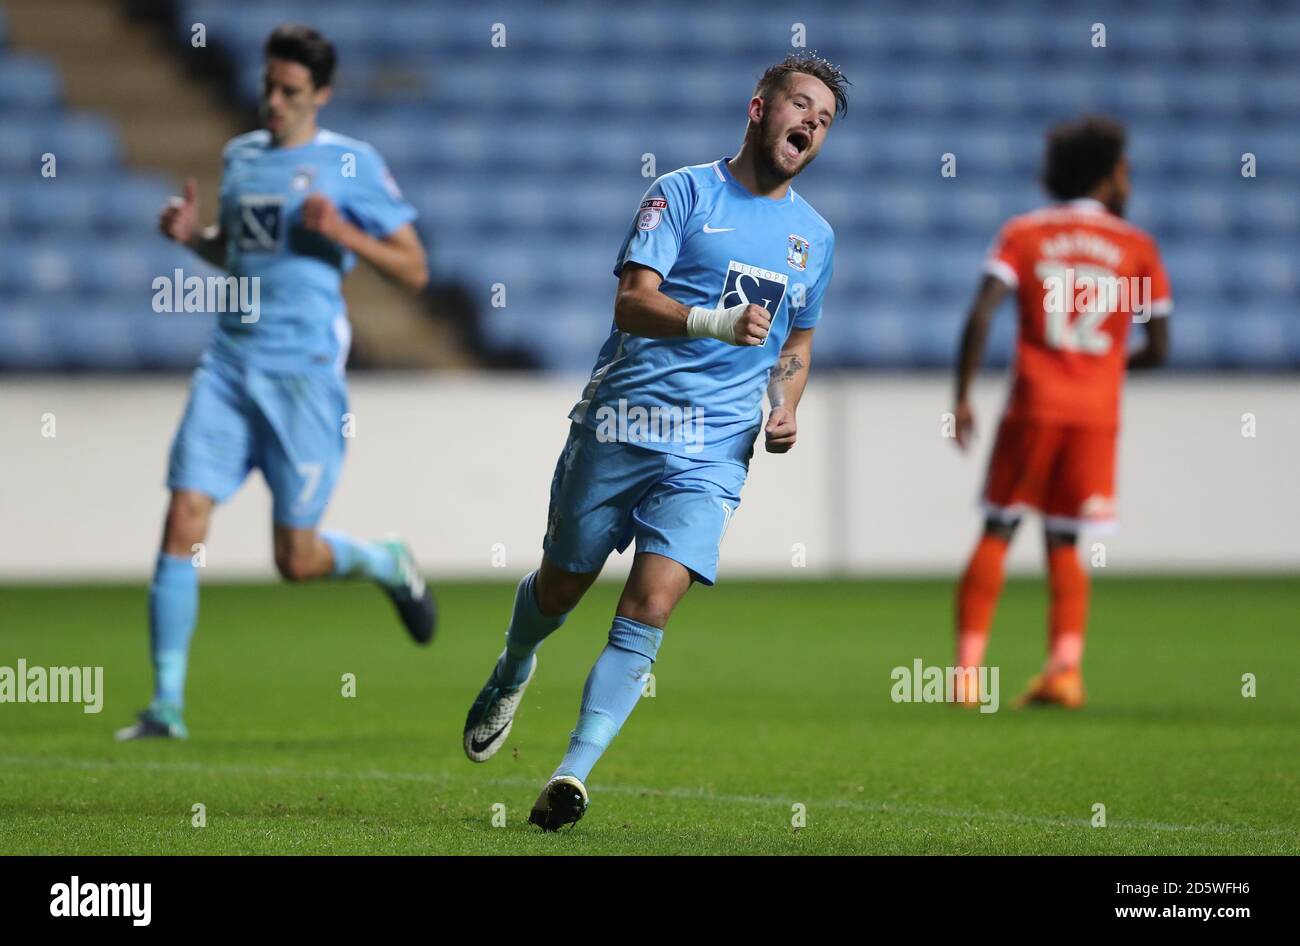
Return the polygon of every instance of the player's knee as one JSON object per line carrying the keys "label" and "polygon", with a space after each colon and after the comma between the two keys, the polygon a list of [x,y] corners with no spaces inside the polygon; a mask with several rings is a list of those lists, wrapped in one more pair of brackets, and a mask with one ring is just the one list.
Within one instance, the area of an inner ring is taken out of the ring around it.
{"label": "player's knee", "polygon": [[985,521],[985,534],[1010,542],[1014,536],[1019,524],[1019,519],[1001,519],[990,517]]}
{"label": "player's knee", "polygon": [[1071,531],[1067,531],[1054,529],[1048,529],[1044,532],[1046,545],[1049,549],[1064,548],[1073,548],[1077,542],[1077,533]]}
{"label": "player's knee", "polygon": [[278,571],[282,578],[289,582],[301,582],[315,577],[315,571],[311,557],[294,549],[282,549],[276,551],[275,562]]}
{"label": "player's knee", "polygon": [[671,592],[658,589],[626,589],[619,604],[618,614],[651,627],[663,628],[667,625],[669,618],[677,603],[677,596]]}

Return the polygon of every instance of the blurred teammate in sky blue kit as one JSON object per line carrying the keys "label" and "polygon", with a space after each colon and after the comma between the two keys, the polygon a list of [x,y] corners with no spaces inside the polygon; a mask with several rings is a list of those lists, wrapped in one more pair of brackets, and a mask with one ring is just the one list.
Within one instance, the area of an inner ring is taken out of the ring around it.
{"label": "blurred teammate in sky blue kit", "polygon": [[[542,564],[520,582],[504,649],[468,715],[462,741],[468,758],[483,763],[502,748],[537,662],[536,649],[579,602],[612,551],[636,542],[636,554],[604,649],[589,675],[568,751],[534,805],[529,821],[549,831],[575,822],[584,814],[588,800],[584,781],[635,706],[656,656],[668,618],[693,581],[714,583],[720,541],[736,509],[760,427],[769,453],[786,453],[795,443],[797,406],[807,380],[813,334],[832,273],[833,229],[789,185],[817,154],[835,117],[846,109],[845,79],[831,64],[812,56],[792,56],[764,72],[749,103],[746,135],[738,155],[664,174],[647,190],[614,264],[618,284],[612,330],[571,418],[571,433],[555,470]],[[772,406],[764,426],[761,404],[765,388]]]}
{"label": "blurred teammate in sky blue kit", "polygon": [[427,283],[425,252],[411,222],[416,216],[372,146],[316,127],[317,112],[330,98],[335,56],[333,45],[309,27],[287,25],[276,28],[267,41],[261,110],[264,129],[234,138],[224,149],[219,223],[200,229],[195,181],[187,180],[184,198],[173,198],[159,218],[163,234],[238,278],[258,279],[257,310],[221,313],[211,344],[195,373],[188,405],[172,446],[167,483],[171,498],[149,598],[150,639],[155,681],[154,697],[135,724],[117,732],[120,739],[187,736],[181,710],[189,648],[199,609],[194,547],[205,540],[213,507],[233,494],[253,468],[260,469],[272,493],[275,563],[284,579],[298,581],[329,576],[370,578],[389,594],[409,634],[420,644],[431,640],[437,623],[433,601],[409,549],[399,541],[369,542],[317,529],[341,470],[348,399],[343,374],[350,334],[340,283],[359,257],[414,293]]}

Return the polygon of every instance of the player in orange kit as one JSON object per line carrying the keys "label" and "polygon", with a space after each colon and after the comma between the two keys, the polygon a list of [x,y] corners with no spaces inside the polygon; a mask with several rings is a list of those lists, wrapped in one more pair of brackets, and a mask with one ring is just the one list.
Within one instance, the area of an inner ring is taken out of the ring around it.
{"label": "player in orange kit", "polygon": [[[1077,709],[1086,699],[1080,672],[1090,583],[1076,552],[1076,537],[1082,529],[1103,530],[1115,524],[1115,456],[1124,369],[1155,366],[1164,360],[1168,347],[1167,316],[1173,308],[1168,281],[1153,238],[1121,218],[1130,189],[1123,127],[1107,118],[1086,118],[1053,128],[1048,134],[1043,186],[1060,203],[1007,221],[994,243],[963,333],[956,377],[955,433],[959,447],[967,448],[975,427],[968,396],[994,312],[1009,291],[1017,294],[1018,342],[1010,394],[993,449],[982,499],[985,527],[958,587],[956,606],[957,667],[980,667],[1003,580],[1005,555],[1023,512],[1036,509],[1044,520],[1050,595],[1050,650],[1045,669],[1032,683],[1018,704],[1053,703]],[[1132,321],[1145,327],[1146,345],[1130,353],[1126,342]],[[970,691],[953,696],[960,702],[975,703],[979,694]]]}

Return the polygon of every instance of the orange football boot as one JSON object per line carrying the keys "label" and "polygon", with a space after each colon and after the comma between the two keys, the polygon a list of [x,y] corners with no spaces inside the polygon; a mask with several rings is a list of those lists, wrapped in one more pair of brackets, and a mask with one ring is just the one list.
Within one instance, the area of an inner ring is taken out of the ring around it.
{"label": "orange football boot", "polygon": [[1033,678],[1025,692],[1015,702],[1015,708],[1038,705],[1057,705],[1070,709],[1079,709],[1086,703],[1086,695],[1080,670],[1073,669],[1051,673],[1044,673]]}

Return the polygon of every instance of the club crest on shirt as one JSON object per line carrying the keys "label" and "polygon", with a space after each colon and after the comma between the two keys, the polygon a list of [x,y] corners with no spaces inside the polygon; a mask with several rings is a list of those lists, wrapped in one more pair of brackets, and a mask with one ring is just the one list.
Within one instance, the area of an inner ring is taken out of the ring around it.
{"label": "club crest on shirt", "polygon": [[638,215],[637,228],[642,231],[650,231],[656,228],[660,223],[663,211],[667,209],[668,203],[664,197],[652,197],[643,200]]}
{"label": "club crest on shirt", "polygon": [[310,166],[301,166],[296,169],[291,182],[291,189],[298,192],[305,192],[309,190],[314,179],[315,169]]}
{"label": "club crest on shirt", "polygon": [[809,256],[810,242],[801,236],[794,234],[790,234],[788,240],[787,263],[793,268],[799,271],[806,270]]}

